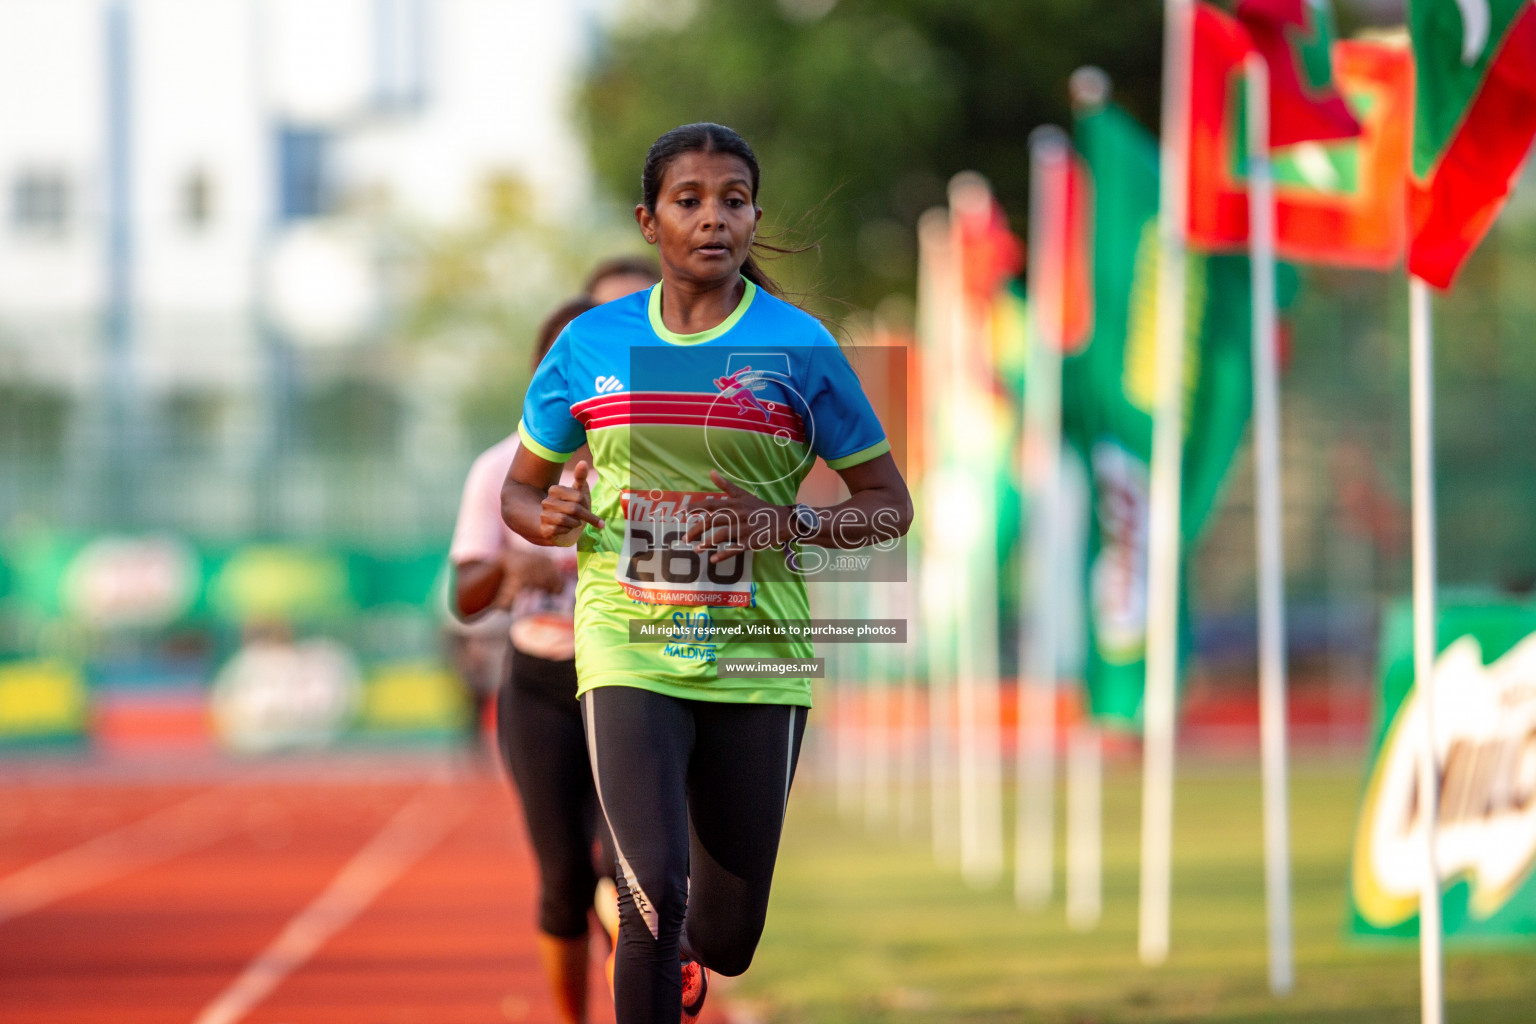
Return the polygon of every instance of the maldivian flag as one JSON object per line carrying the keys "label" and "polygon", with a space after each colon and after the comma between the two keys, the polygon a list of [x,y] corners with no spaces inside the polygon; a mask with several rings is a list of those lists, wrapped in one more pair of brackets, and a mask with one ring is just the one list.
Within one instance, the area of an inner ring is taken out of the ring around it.
{"label": "maldivian flag", "polygon": [[[1327,142],[1309,141],[1274,150],[1276,249],[1279,258],[1292,261],[1388,269],[1400,260],[1406,238],[1404,177],[1409,141],[1411,61],[1406,48],[1389,44],[1345,41],[1334,44],[1333,62],[1340,88],[1361,125],[1360,137]],[[1198,4],[1194,16],[1189,165],[1189,238],[1192,245],[1217,252],[1246,250],[1249,230],[1244,59],[1253,47],[1242,25],[1209,5]]]}
{"label": "maldivian flag", "polygon": [[1256,49],[1265,57],[1269,69],[1270,99],[1270,145],[1276,147],[1307,141],[1344,139],[1356,136],[1361,127],[1335,85],[1332,47],[1334,35],[1332,15],[1327,0],[1240,0],[1233,12],[1246,29]]}
{"label": "maldivian flag", "polygon": [[1536,134],[1536,3],[1531,0],[1409,0],[1409,23],[1417,70],[1412,180],[1409,185],[1411,228],[1408,263],[1410,273],[1442,289],[1449,287],[1457,272],[1496,218]]}
{"label": "maldivian flag", "polygon": [[[1109,724],[1139,725],[1145,674],[1150,463],[1155,395],[1158,157],[1155,141],[1124,112],[1111,104],[1079,116],[1076,139],[1092,177],[1093,323],[1087,346],[1063,361],[1063,433],[1089,468],[1091,520],[1088,532],[1086,681],[1092,713]],[[1246,257],[1191,254],[1188,263],[1186,378],[1187,386],[1181,526],[1186,553],[1210,517],[1251,408],[1250,284]],[[1181,631],[1188,637],[1187,602],[1181,597]],[[1281,287],[1294,292],[1294,274],[1281,274]]]}

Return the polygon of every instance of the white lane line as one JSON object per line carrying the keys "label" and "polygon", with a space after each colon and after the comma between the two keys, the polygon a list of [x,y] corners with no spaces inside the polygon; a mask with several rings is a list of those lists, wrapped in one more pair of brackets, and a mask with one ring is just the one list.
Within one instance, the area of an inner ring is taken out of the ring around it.
{"label": "white lane line", "polygon": [[51,856],[0,879],[0,923],[149,866],[207,847],[235,830],[237,824],[231,805],[228,785],[209,790]]}
{"label": "white lane line", "polygon": [[286,977],[316,953],[326,941],[345,927],[400,875],[435,846],[468,813],[471,803],[446,797],[439,789],[434,788],[424,791],[399,810],[371,840],[337,873],[325,890],[291,920],[273,942],[257,956],[233,982],[198,1014],[194,1024],[234,1024],[262,1002]]}

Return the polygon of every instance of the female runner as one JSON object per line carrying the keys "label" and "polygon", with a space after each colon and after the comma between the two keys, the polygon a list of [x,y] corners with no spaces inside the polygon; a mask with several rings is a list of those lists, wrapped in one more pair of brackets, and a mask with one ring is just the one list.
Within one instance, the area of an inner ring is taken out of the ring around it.
{"label": "female runner", "polygon": [[[817,320],[784,301],[750,255],[758,219],[759,166],[747,142],[720,124],[693,124],[663,134],[647,153],[636,216],[643,236],[658,249],[663,281],[651,289],[584,313],[565,328],[530,384],[502,504],[507,525],[535,544],[577,546],[580,564],[576,612],[576,659],[593,774],[616,845],[621,924],[614,986],[618,1024],[670,1024],[697,1019],[711,969],[732,976],[747,969],[761,934],[787,798],[811,699],[804,674],[736,676],[716,663],[725,658],[806,658],[809,642],[747,638],[744,627],[809,617],[805,583],[793,566],[795,542],[846,548],[897,537],[911,525],[911,503],[881,426],[840,348]],[[817,455],[840,473],[852,496],[832,509],[795,505],[797,489]],[[576,462],[573,486],[559,483],[562,466],[585,442],[593,458]]]}
{"label": "female runner", "polygon": [[[611,844],[597,805],[577,700],[572,617],[576,571],[574,552],[536,548],[506,528],[500,517],[500,488],[519,442],[514,434],[478,456],[467,478],[450,555],[455,567],[454,605],[458,614],[468,620],[493,608],[510,609],[510,651],[497,696],[497,738],[502,761],[517,786],[540,874],[539,951],[563,1024],[582,1024],[586,1021],[589,907],[611,932],[616,927]],[[594,306],[653,284],[658,274],[643,261],[630,258],[605,261],[588,278],[588,295],[568,301],[548,317],[538,332],[534,356],[535,368],[569,320]],[[602,845],[604,865],[600,873],[593,866],[593,841]]]}

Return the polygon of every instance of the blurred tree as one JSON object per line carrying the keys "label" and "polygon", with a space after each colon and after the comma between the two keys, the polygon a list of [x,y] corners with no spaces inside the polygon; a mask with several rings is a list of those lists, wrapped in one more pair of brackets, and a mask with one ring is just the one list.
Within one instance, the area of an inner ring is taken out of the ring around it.
{"label": "blurred tree", "polygon": [[1117,97],[1148,124],[1155,124],[1158,101],[1162,5],[1156,0],[1034,0],[1020,4],[986,0],[831,0],[635,0],[628,15],[602,43],[581,96],[590,151],[601,180],[619,199],[638,200],[640,169],[648,146],[659,134],[681,123],[711,119],[732,126],[751,142],[763,167],[765,225],[822,246],[819,267],[803,259],[781,270],[790,286],[869,306],[892,292],[911,294],[915,271],[915,222],[925,208],[944,202],[946,181],[956,172],[972,168],[987,176],[1021,233],[1027,204],[1027,136],[1038,124],[1070,122],[1067,77],[1082,64],[1098,64],[1115,79]]}

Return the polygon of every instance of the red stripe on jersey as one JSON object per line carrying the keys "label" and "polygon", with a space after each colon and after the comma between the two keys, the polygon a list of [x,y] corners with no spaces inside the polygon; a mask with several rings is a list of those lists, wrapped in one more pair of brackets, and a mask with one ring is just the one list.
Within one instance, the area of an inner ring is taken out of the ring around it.
{"label": "red stripe on jersey", "polygon": [[792,442],[805,443],[805,433],[797,427],[763,422],[759,419],[747,416],[739,417],[724,415],[717,411],[712,414],[692,414],[632,413],[626,410],[588,419],[583,426],[589,431],[618,426],[651,425],[668,425],[706,427],[713,429],[742,430],[778,436],[787,436]]}
{"label": "red stripe on jersey", "polygon": [[571,408],[576,417],[588,430],[633,423],[667,423],[679,425],[711,426],[723,429],[742,429],[773,434],[788,433],[793,440],[804,441],[804,422],[798,414],[776,403],[764,421],[762,408],[750,405],[739,405],[729,398],[710,394],[671,392],[640,392],[625,394],[597,396],[575,404]]}

